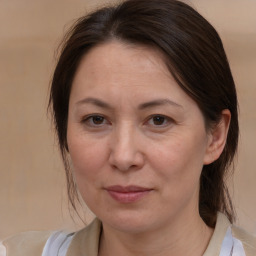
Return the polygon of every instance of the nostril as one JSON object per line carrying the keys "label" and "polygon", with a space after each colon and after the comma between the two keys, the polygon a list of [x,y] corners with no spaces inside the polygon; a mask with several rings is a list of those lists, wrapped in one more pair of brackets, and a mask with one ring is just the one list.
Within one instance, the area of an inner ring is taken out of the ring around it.
{"label": "nostril", "polygon": [[121,171],[137,170],[141,168],[144,164],[144,156],[139,152],[135,152],[132,154],[124,154],[120,154],[120,152],[116,153],[112,152],[110,155],[109,160],[111,166],[115,169]]}

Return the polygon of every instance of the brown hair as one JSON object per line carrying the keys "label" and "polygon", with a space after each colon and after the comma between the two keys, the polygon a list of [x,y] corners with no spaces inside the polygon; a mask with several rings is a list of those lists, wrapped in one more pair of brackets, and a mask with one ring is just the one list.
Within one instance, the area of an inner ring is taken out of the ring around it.
{"label": "brown hair", "polygon": [[75,201],[77,197],[77,192],[67,160],[67,124],[70,92],[74,76],[81,59],[92,47],[114,39],[133,44],[147,45],[161,51],[165,57],[166,64],[174,78],[183,90],[197,103],[203,114],[208,128],[218,123],[222,110],[229,109],[232,116],[226,144],[224,150],[218,160],[203,167],[200,184],[199,212],[206,224],[212,227],[215,225],[218,210],[225,213],[231,222],[235,219],[231,200],[225,182],[225,178],[236,152],[239,134],[236,91],[229,65],[220,37],[213,27],[197,12],[193,8],[182,2],[174,0],[128,0],[116,6],[102,8],[86,16],[80,18],[66,35],[63,46],[53,77],[51,88],[49,105],[53,111],[53,117],[58,137],[59,144],[66,171],[69,198],[72,205],[76,210]]}

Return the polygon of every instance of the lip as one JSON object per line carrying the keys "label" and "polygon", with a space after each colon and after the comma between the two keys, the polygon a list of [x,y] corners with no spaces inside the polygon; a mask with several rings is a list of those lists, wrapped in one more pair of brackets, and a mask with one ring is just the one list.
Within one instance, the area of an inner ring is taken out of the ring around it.
{"label": "lip", "polygon": [[154,189],[142,187],[133,185],[129,186],[125,186],[115,185],[114,186],[110,186],[106,188],[105,188],[109,195],[115,200],[121,203],[130,203],[135,202],[145,197],[149,192],[153,190]]}

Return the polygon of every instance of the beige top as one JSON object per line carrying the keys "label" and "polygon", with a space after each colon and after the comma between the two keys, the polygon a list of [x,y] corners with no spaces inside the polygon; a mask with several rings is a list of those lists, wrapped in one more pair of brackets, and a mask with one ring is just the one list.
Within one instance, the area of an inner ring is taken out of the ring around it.
{"label": "beige top", "polygon": [[[232,235],[243,247],[246,256],[256,256],[256,237],[255,237],[236,227],[231,225],[227,218],[219,212],[216,225],[213,235],[203,256],[219,256],[222,247],[223,241],[229,228],[231,228]],[[4,245],[8,254],[0,254],[0,256],[41,256],[47,240],[51,233],[47,232],[27,232],[8,239],[3,242],[3,247]],[[75,233],[69,246],[67,251],[66,256],[97,256],[98,254],[99,241],[101,230],[101,222],[96,218],[89,226]],[[233,255],[240,256],[240,254],[235,254]]]}

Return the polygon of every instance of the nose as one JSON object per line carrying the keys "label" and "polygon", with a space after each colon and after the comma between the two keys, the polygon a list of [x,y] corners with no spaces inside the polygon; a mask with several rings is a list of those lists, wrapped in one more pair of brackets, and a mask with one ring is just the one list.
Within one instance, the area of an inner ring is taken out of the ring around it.
{"label": "nose", "polygon": [[144,164],[145,158],[143,153],[141,149],[142,148],[139,141],[138,131],[130,127],[123,126],[113,132],[111,141],[109,161],[112,167],[117,170],[122,171],[137,170],[142,168]]}

